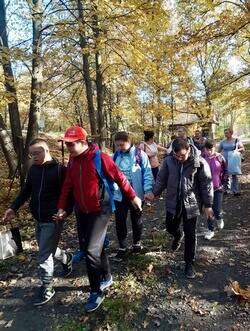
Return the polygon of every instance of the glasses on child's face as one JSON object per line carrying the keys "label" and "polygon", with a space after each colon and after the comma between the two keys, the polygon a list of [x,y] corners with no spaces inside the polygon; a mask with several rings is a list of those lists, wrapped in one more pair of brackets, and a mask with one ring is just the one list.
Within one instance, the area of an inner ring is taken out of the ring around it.
{"label": "glasses on child's face", "polygon": [[187,158],[189,151],[188,149],[186,152],[187,153],[182,153],[176,154],[178,153],[173,153],[174,157],[179,160],[182,160]]}
{"label": "glasses on child's face", "polygon": [[42,151],[36,151],[29,153],[29,156],[30,158],[39,156],[44,150],[40,150]]}

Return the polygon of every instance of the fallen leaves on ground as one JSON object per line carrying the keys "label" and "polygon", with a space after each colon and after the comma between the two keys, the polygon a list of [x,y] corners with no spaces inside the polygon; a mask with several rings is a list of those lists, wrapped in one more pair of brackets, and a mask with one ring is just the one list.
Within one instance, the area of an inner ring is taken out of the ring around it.
{"label": "fallen leaves on ground", "polygon": [[233,294],[237,295],[241,297],[246,300],[250,300],[250,287],[249,285],[246,289],[242,289],[239,284],[238,281],[233,281],[231,282],[232,290]]}

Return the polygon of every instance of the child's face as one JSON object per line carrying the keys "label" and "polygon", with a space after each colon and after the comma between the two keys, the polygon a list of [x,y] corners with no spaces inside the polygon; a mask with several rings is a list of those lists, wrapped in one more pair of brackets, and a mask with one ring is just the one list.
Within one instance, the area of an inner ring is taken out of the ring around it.
{"label": "child's face", "polygon": [[131,144],[132,143],[120,140],[119,140],[115,141],[116,148],[117,147],[123,152],[125,152],[130,148]]}
{"label": "child's face", "polygon": [[39,144],[35,144],[29,147],[29,157],[32,158],[32,161],[37,164],[40,165],[45,163],[46,161],[46,156],[49,151]]}
{"label": "child's face", "polygon": [[67,149],[71,156],[75,157],[79,155],[85,151],[88,147],[88,145],[83,143],[83,141],[76,140],[78,141],[70,142],[65,142]]}
{"label": "child's face", "polygon": [[215,147],[211,147],[213,148],[205,148],[205,151],[208,156],[213,156],[215,153]]}

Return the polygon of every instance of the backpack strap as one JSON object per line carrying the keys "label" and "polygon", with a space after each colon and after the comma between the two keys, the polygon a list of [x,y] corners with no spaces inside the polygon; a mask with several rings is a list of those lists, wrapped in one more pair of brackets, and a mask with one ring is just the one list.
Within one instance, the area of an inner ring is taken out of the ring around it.
{"label": "backpack strap", "polygon": [[[135,152],[136,164],[140,165],[141,168],[142,162],[141,149],[138,147],[136,147]],[[112,159],[113,159],[114,162],[116,162],[117,157],[119,153],[118,149],[113,155]]]}
{"label": "backpack strap", "polygon": [[110,187],[106,178],[103,172],[101,165],[101,152],[99,149],[95,151],[97,152],[96,153],[94,158],[94,162],[96,169],[96,170],[98,174],[102,180],[109,196],[111,207],[112,212],[116,210],[115,205],[112,193]]}

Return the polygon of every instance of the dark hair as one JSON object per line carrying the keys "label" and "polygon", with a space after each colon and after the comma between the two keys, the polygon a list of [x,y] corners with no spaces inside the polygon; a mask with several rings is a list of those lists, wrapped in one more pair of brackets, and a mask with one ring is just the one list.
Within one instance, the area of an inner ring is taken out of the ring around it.
{"label": "dark hair", "polygon": [[207,139],[205,142],[204,147],[208,149],[210,149],[216,146],[216,142],[215,144],[214,140],[210,139]]}
{"label": "dark hair", "polygon": [[35,145],[36,144],[43,143],[47,145],[48,145],[46,141],[47,140],[45,140],[41,138],[34,138],[34,139],[30,141],[29,146]]}
{"label": "dark hair", "polygon": [[146,130],[144,130],[144,140],[146,141],[154,137],[154,131]]}
{"label": "dark hair", "polygon": [[129,135],[128,133],[124,131],[119,131],[121,132],[117,132],[114,137],[114,141],[117,141],[130,142],[130,140],[131,140]]}
{"label": "dark hair", "polygon": [[172,145],[172,149],[174,152],[178,152],[183,149],[184,149],[188,150],[190,146],[187,140],[185,139],[175,139],[174,141],[173,139]]}

